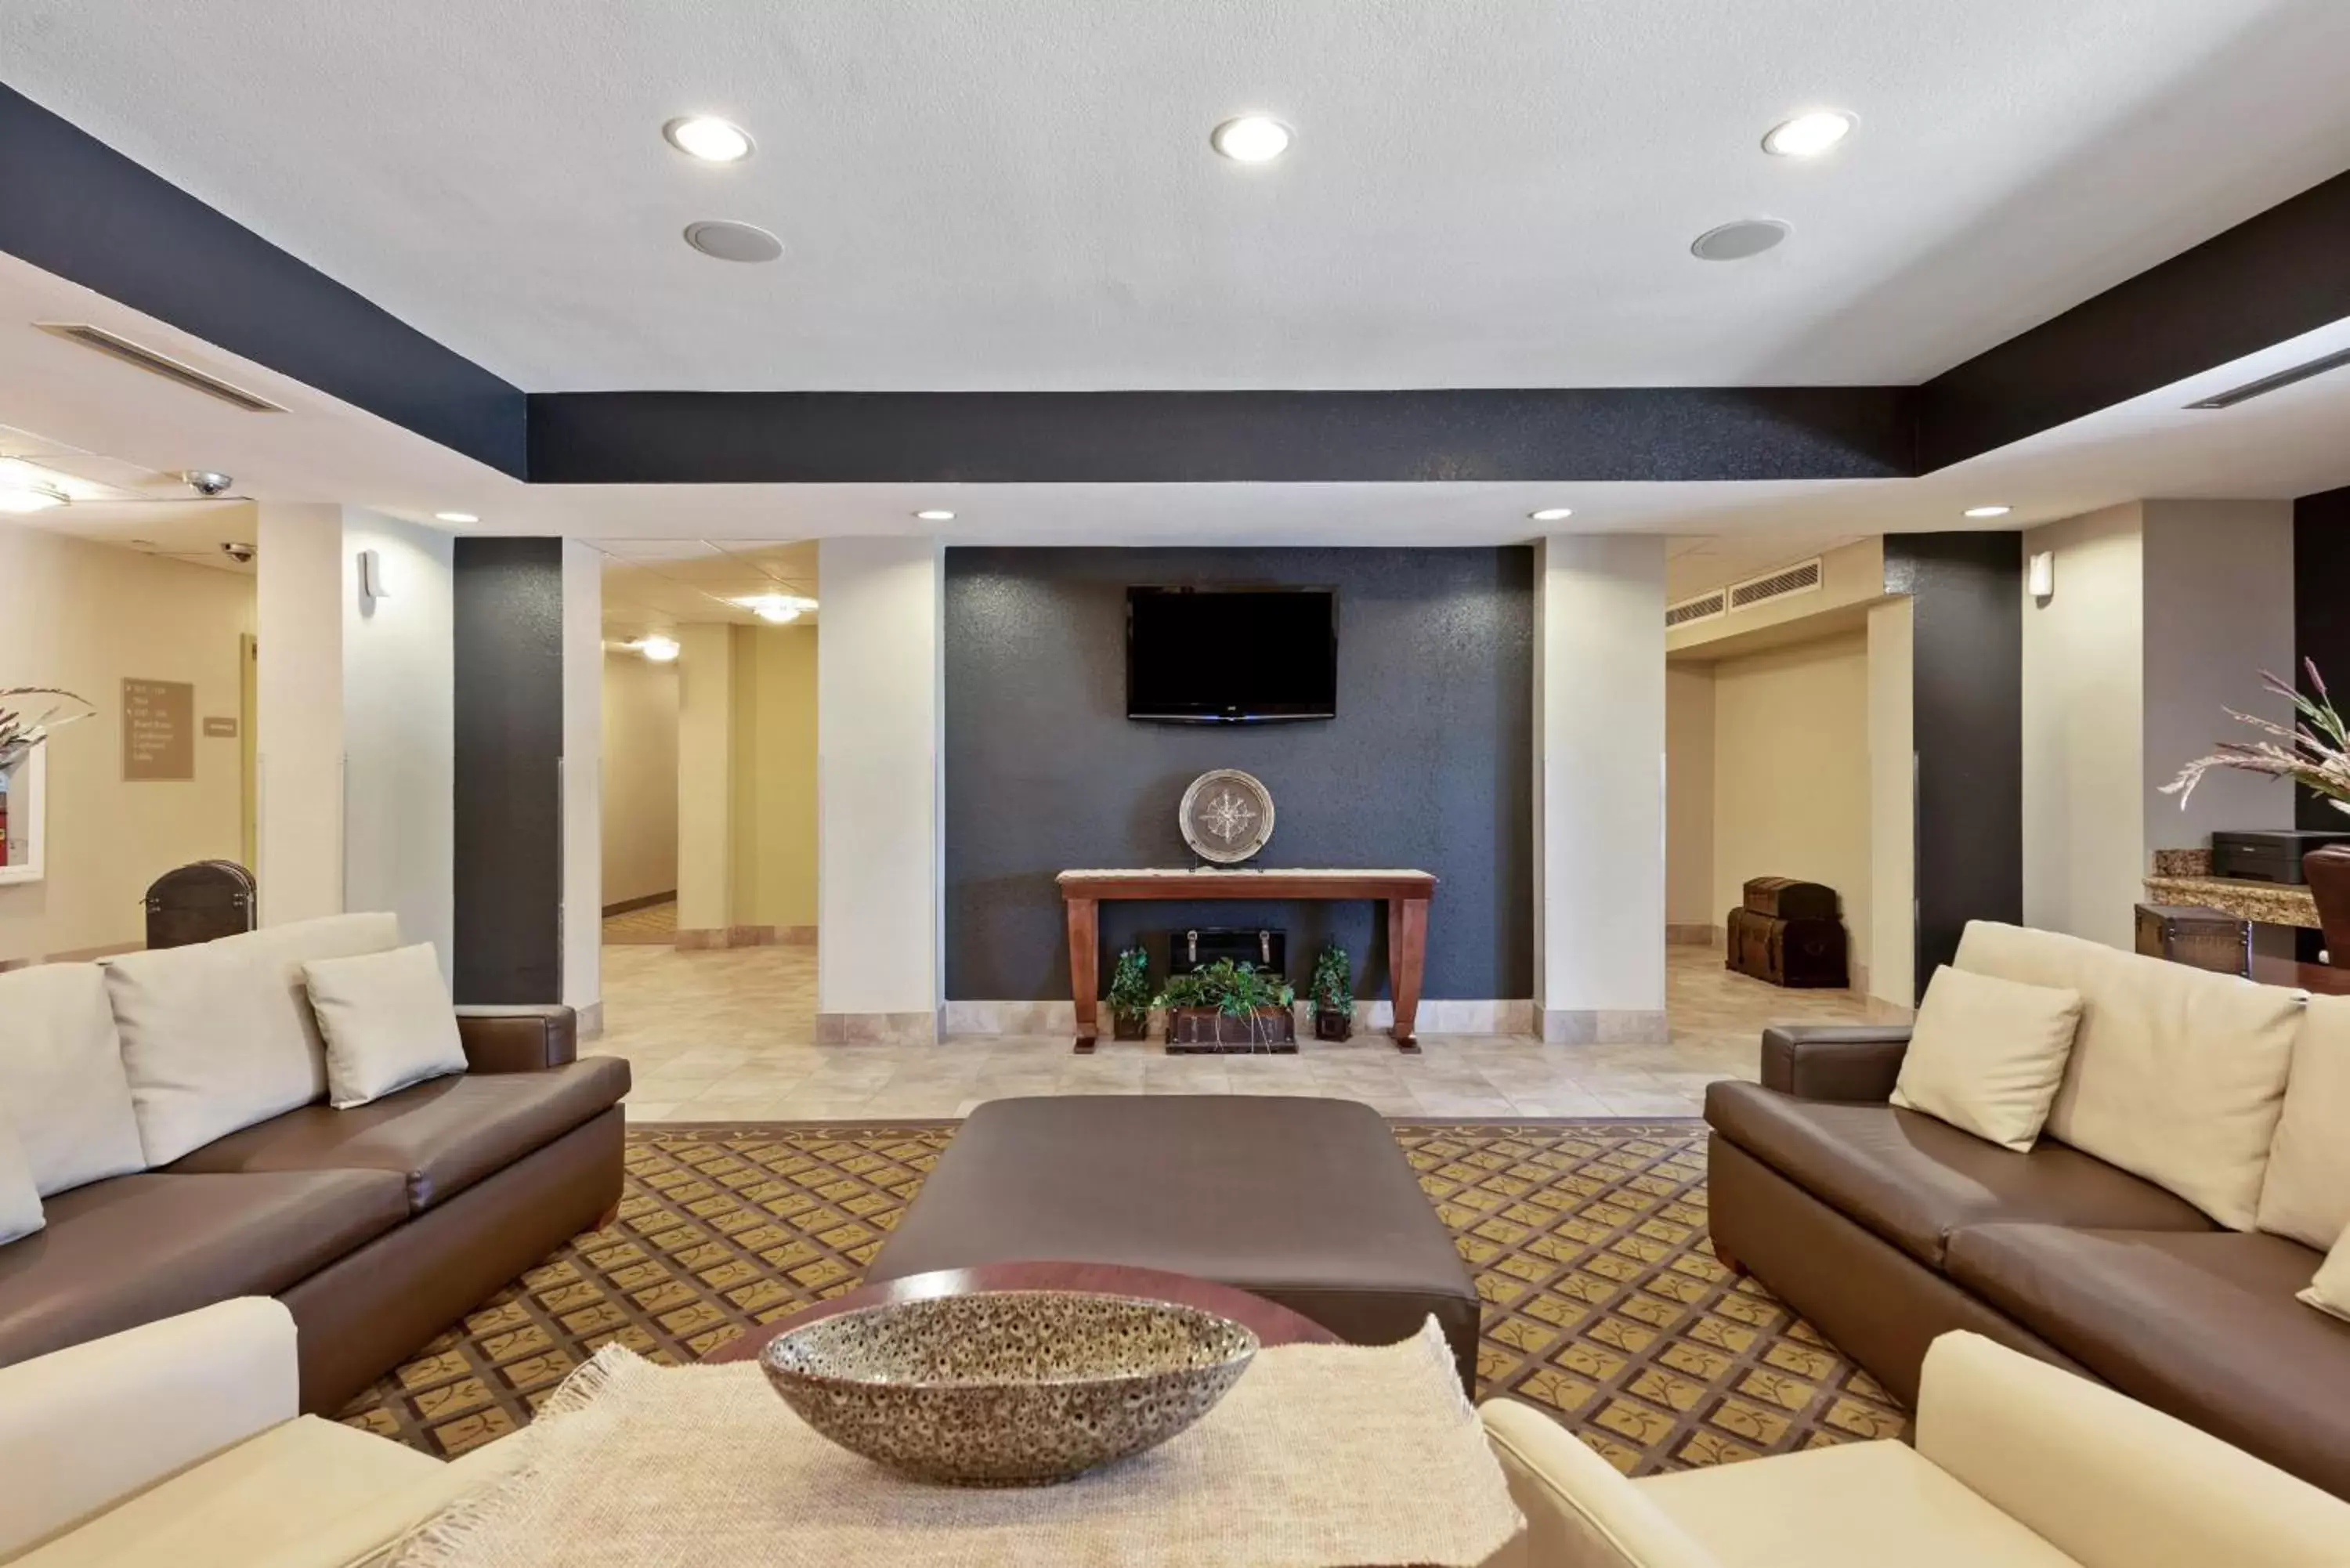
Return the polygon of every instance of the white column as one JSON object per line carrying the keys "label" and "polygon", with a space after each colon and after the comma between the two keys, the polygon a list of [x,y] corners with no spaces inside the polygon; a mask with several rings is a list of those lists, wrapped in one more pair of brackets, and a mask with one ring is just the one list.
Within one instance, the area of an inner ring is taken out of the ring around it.
{"label": "white column", "polygon": [[[406,942],[433,942],[446,979],[451,971],[453,938],[453,538],[443,533],[358,509],[342,509],[340,599],[343,614],[342,730],[345,751],[345,908],[395,912]],[[382,596],[372,598],[361,590],[360,560],[372,552]]]}
{"label": "white column", "polygon": [[344,910],[344,610],[343,516],[338,505],[263,504],[257,507],[255,749],[256,753],[256,864],[262,923],[275,925]]}
{"label": "white column", "polygon": [[1661,537],[1570,535],[1547,537],[1539,545],[1535,629],[1535,984],[1544,1039],[1586,1044],[1665,1039],[1665,552]]}
{"label": "white column", "polygon": [[935,1040],[941,992],[941,742],[942,717],[942,554],[937,543],[918,537],[822,540],[818,556],[818,1039]]}
{"label": "white column", "polygon": [[601,1034],[600,966],[602,901],[601,827],[602,690],[601,554],[582,542],[564,542],[561,568],[563,686],[561,1002],[576,1009],[583,1034]]}

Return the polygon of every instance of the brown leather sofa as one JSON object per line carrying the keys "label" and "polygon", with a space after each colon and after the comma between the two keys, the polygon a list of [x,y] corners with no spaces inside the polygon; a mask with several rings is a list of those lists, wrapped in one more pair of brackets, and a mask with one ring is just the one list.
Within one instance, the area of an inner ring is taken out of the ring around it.
{"label": "brown leather sofa", "polygon": [[576,1023],[569,1007],[459,1009],[468,1073],[429,1081],[350,1110],[311,1105],[221,1137],[160,1169],[110,1178],[47,1199],[46,1230],[0,1249],[0,1366],[241,1295],[275,1295],[290,1310],[297,1326],[302,1409],[330,1413],[484,1300],[613,1209],[621,1195],[625,1060],[576,1057]]}
{"label": "brown leather sofa", "polygon": [[2018,1154],[1888,1102],[1909,1036],[1907,1025],[1773,1027],[1762,1036],[1761,1084],[1721,1082],[1709,1085],[1711,1233],[1718,1256],[1758,1278],[1900,1399],[1915,1402],[1927,1346],[1939,1334],[1966,1329],[2106,1383],[2337,1495],[2350,1498],[2350,1326],[2294,1301],[2323,1261],[2314,1250],[2274,1234],[2225,1230],[2172,1193],[2049,1137]]}

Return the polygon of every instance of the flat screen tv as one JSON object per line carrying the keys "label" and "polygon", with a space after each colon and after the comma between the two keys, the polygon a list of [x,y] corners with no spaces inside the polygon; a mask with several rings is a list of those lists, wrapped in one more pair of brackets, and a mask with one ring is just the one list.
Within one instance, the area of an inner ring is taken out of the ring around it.
{"label": "flat screen tv", "polygon": [[1197,588],[1136,587],[1128,588],[1128,716],[1133,720],[1188,723],[1253,723],[1330,719],[1336,715],[1336,593],[1329,588]]}

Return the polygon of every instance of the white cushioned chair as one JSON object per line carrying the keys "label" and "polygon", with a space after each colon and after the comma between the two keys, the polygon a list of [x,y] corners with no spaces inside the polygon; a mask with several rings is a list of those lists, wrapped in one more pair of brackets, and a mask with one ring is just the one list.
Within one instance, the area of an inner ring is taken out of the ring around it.
{"label": "white cushioned chair", "polygon": [[1966,1332],[1939,1336],[1925,1357],[1914,1447],[1888,1440],[1840,1446],[1630,1481],[1547,1417],[1523,1404],[1492,1401],[1479,1412],[1530,1528],[1490,1568],[1832,1568],[1897,1563],[1912,1568],[2303,1568],[2350,1563],[2350,1505],[2182,1423],[2079,1377]]}
{"label": "white cushioned chair", "polygon": [[367,1562],[464,1489],[498,1474],[525,1452],[528,1434],[517,1434],[447,1463],[359,1429],[298,1412],[295,1323],[285,1306],[268,1298],[244,1296],[0,1368],[0,1561],[28,1568],[345,1568]]}

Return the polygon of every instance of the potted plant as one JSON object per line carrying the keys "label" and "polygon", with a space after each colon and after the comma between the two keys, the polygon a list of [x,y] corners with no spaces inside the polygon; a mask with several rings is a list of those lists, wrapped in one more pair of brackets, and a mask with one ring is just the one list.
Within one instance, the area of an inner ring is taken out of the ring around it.
{"label": "potted plant", "polygon": [[1154,999],[1149,979],[1148,955],[1139,944],[1119,952],[1116,957],[1107,999],[1111,1014],[1113,1039],[1123,1041],[1139,1041],[1148,1038],[1150,1008]]}
{"label": "potted plant", "polygon": [[1309,985],[1309,994],[1313,1002],[1315,1038],[1326,1041],[1343,1041],[1350,1037],[1355,1003],[1347,953],[1335,942],[1326,942],[1316,957]]}
{"label": "potted plant", "polygon": [[1194,971],[1170,976],[1157,1002],[1167,1010],[1168,1051],[1178,1054],[1295,1049],[1295,992],[1290,986],[1244,962],[1219,960]]}

